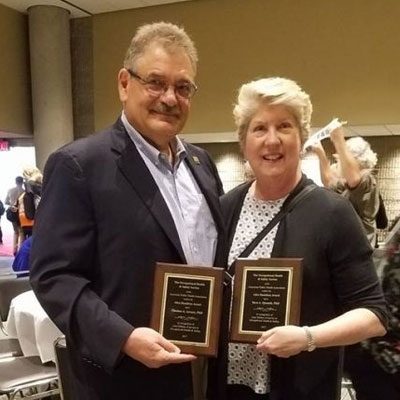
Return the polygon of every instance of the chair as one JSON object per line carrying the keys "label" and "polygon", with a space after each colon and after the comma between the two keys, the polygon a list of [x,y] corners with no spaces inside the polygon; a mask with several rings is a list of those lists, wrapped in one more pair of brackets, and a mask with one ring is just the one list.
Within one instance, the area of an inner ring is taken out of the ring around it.
{"label": "chair", "polygon": [[[59,393],[58,384],[58,377],[56,368],[53,363],[42,364],[40,357],[35,356],[29,357],[22,356],[22,352],[19,346],[17,339],[0,339],[0,346],[4,341],[4,348],[7,344],[10,354],[15,346],[18,346],[14,353],[0,359],[0,395],[6,395],[9,400],[14,400],[17,394],[23,399],[40,399],[54,395]],[[0,328],[7,334],[1,322],[7,319],[11,301],[15,296],[31,289],[29,282],[29,278],[24,278],[0,279]]]}
{"label": "chair", "polygon": [[58,383],[58,377],[56,368],[54,364],[42,364],[40,357],[34,356],[30,357],[11,357],[0,362],[0,395],[6,395],[8,400],[14,400],[18,394],[18,398],[30,400],[39,399],[59,394]]}
{"label": "chair", "polygon": [[14,259],[14,257],[2,256],[0,258],[0,279],[13,277],[15,275],[12,266]]}
{"label": "chair", "polygon": [[72,376],[71,367],[68,357],[65,336],[57,338],[54,344],[55,349],[56,363],[58,375],[59,381],[58,379],[59,384],[60,394],[62,400],[74,400],[73,391],[73,386],[71,383]]}
{"label": "chair", "polygon": [[[8,335],[2,321],[6,321],[9,311],[11,301],[15,296],[31,289],[28,277],[20,278],[11,277],[9,278],[0,280],[0,329],[6,337]],[[0,359],[12,356],[22,356],[22,351],[20,347],[18,339],[12,339],[9,338],[0,340]]]}
{"label": "chair", "polygon": [[16,277],[12,277],[5,279],[0,279],[0,312],[1,320],[5,321],[7,318],[10,306],[12,299],[23,292],[28,291],[32,289],[28,277],[14,278]]}

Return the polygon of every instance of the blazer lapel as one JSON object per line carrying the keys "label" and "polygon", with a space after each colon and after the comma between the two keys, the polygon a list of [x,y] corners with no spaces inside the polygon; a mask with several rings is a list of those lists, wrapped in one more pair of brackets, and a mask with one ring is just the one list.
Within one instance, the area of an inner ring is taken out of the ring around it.
{"label": "blazer lapel", "polygon": [[149,211],[157,221],[167,236],[175,247],[181,258],[183,263],[187,263],[173,219],[158,187],[131,139],[124,129],[123,131],[116,134],[125,136],[121,138],[125,145],[115,147],[114,150],[119,150],[120,156],[117,160],[117,164],[123,174],[131,184],[133,188],[146,205]]}

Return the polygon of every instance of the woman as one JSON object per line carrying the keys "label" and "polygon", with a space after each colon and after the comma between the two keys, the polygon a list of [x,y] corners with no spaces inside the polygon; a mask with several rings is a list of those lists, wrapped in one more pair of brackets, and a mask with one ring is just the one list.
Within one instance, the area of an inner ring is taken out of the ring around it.
{"label": "woman", "polygon": [[321,175],[321,180],[325,187],[335,191],[350,200],[360,218],[367,236],[372,246],[375,247],[377,242],[376,231],[377,227],[376,220],[380,204],[379,188],[374,169],[378,161],[377,155],[371,148],[369,143],[361,137],[355,137],[345,140],[345,132],[343,128],[339,127],[331,132],[330,137],[336,152],[333,156],[336,161],[334,164],[330,165],[326,154],[324,148],[320,142],[310,148],[318,156],[319,160]]}
{"label": "woman", "polygon": [[26,167],[23,172],[25,191],[18,197],[18,208],[19,220],[23,235],[22,236],[21,246],[23,242],[31,236],[33,232],[34,221],[36,210],[40,201],[42,186],[42,173],[35,167]]}
{"label": "woman", "polygon": [[[303,280],[300,322],[299,326],[279,326],[264,332],[259,339],[257,345],[233,344],[222,339],[218,359],[211,362],[209,378],[209,399],[332,400],[336,398],[340,384],[341,346],[358,342],[369,337],[385,334],[386,313],[384,300],[371,258],[372,251],[356,214],[348,200],[324,188],[317,187],[306,195],[261,241],[250,254],[249,258],[283,257],[303,259]],[[245,157],[254,172],[254,180],[244,183],[222,197],[221,201],[227,225],[230,244],[228,265],[232,264],[253,239],[279,211],[281,207],[313,182],[302,175],[300,164],[302,146],[309,132],[312,107],[309,97],[295,82],[282,78],[268,78],[251,82],[242,86],[234,112],[240,143]]]}

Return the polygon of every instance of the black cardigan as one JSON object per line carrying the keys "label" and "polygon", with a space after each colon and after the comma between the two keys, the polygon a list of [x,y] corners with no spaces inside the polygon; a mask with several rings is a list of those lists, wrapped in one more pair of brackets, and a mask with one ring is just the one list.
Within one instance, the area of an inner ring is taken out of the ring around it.
{"label": "black cardigan", "polygon": [[[363,307],[370,309],[386,324],[386,312],[385,303],[371,257],[372,249],[364,233],[359,219],[348,200],[324,188],[316,188],[291,211],[279,224],[271,257],[284,257],[303,258],[303,283],[300,324],[310,326],[322,323],[354,308]],[[340,388],[341,354],[340,347],[318,349],[311,353],[304,352],[286,359],[272,356],[272,386],[270,396],[270,400],[334,400]],[[230,312],[224,311],[223,331],[218,359],[210,360],[209,399],[224,400],[225,396],[227,355],[227,316]],[[232,241],[244,199],[252,182],[246,182],[221,197],[221,201],[230,245]],[[293,196],[312,181],[303,176],[300,182],[287,199]],[[224,307],[229,307],[230,290],[227,290]]]}

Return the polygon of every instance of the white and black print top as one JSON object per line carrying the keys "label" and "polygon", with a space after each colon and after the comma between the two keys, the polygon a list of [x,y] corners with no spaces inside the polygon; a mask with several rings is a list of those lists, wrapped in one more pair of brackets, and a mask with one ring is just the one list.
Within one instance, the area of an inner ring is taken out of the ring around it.
{"label": "white and black print top", "polygon": [[[269,357],[256,349],[255,345],[235,343],[229,343],[228,378],[228,384],[240,384],[248,386],[253,389],[255,393],[260,394],[266,393],[270,391],[269,380]],[[228,261],[228,265],[231,265],[234,261],[248,245],[257,235],[272,219],[280,210],[286,198],[275,200],[261,200],[256,198],[250,193],[250,189],[244,200],[235,233],[230,250]],[[248,257],[254,259],[270,257],[279,223],[261,240],[261,241]]]}

